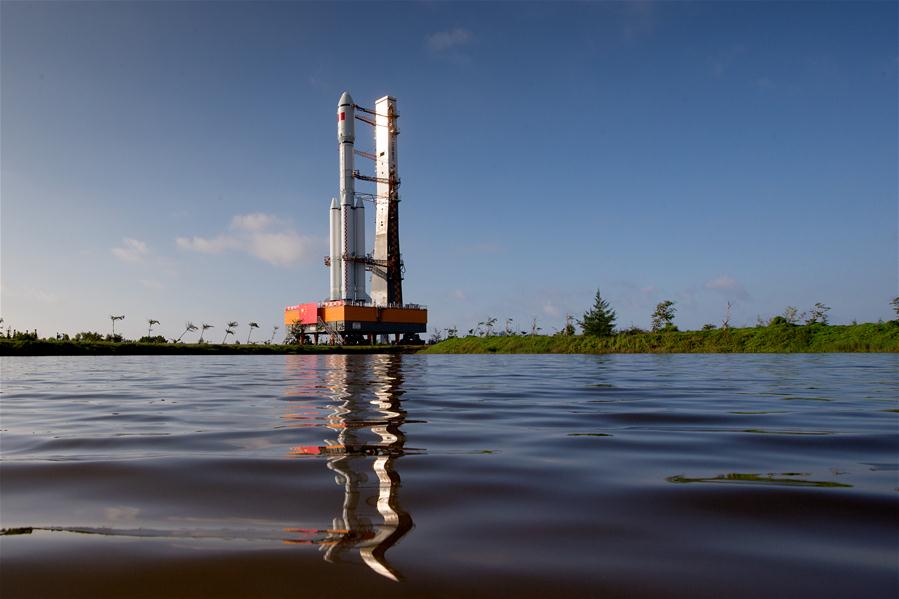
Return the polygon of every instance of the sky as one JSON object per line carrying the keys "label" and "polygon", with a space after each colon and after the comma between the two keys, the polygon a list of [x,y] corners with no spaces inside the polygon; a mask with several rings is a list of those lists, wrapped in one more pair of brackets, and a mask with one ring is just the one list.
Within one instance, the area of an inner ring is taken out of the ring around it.
{"label": "sky", "polygon": [[[5,326],[47,334],[111,330],[110,315],[126,315],[115,328],[131,339],[146,334],[148,318],[160,321],[153,332],[176,338],[188,322],[214,324],[206,339],[217,340],[232,319],[243,342],[251,320],[261,325],[254,338],[269,338],[288,305],[327,298],[328,206],[338,190],[336,100],[347,90],[362,107],[389,93],[398,101],[401,247],[406,268],[404,299],[429,306],[429,332],[454,326],[463,332],[492,316],[518,330],[556,331],[589,308],[598,289],[616,311],[619,327],[646,326],[658,301],[675,300],[681,330],[721,322],[730,301],[732,325],[752,325],[793,305],[803,310],[825,302],[834,324],[892,318],[889,302],[897,293],[897,21],[896,2],[276,2],[4,2],[0,6],[0,311]],[[374,146],[362,123],[357,125],[357,148]],[[368,241],[373,239],[373,210],[369,210]]]}

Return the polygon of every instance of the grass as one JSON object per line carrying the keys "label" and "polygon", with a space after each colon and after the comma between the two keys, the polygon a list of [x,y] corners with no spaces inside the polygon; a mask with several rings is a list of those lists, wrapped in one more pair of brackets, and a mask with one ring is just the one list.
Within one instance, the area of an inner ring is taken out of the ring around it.
{"label": "grass", "polygon": [[842,326],[814,325],[778,325],[763,327],[719,329],[708,331],[693,331],[625,334],[621,333],[607,337],[571,336],[512,336],[468,337],[445,340],[427,348],[422,352],[443,354],[460,353],[565,353],[588,354],[619,353],[803,353],[826,352],[899,352],[899,322],[886,322]]}

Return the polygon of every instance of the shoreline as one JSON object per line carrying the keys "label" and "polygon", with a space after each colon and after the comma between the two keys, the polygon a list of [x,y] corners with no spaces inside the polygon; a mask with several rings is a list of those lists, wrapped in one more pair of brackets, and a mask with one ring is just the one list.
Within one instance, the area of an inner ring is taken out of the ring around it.
{"label": "shoreline", "polygon": [[850,325],[781,325],[762,327],[719,329],[706,331],[624,332],[605,337],[577,335],[512,335],[471,336],[444,340],[432,345],[359,345],[347,346],[307,345],[142,343],[134,342],[82,342],[47,339],[16,339],[0,338],[0,356],[93,355],[252,355],[307,354],[572,354],[749,353],[899,353],[899,321]]}
{"label": "shoreline", "polygon": [[416,353],[422,346],[367,345],[351,346],[304,345],[204,344],[155,344],[132,342],[85,342],[46,340],[30,340],[0,339],[0,356],[34,356],[119,355],[248,355],[331,354],[387,354]]}
{"label": "shoreline", "polygon": [[899,353],[899,321],[850,325],[778,325],[761,327],[716,329],[706,331],[624,332],[605,337],[574,335],[531,336],[527,335],[452,338],[424,348],[421,353],[434,354],[646,354],[679,353],[683,354],[736,353]]}

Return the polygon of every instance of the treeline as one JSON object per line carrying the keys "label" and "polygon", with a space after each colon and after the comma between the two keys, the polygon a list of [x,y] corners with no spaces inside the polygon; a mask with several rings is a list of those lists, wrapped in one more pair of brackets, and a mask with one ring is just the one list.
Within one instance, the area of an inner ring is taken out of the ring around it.
{"label": "treeline", "polygon": [[[677,310],[675,301],[667,300],[658,303],[650,317],[651,323],[649,331],[633,325],[625,329],[616,330],[616,313],[597,289],[593,306],[584,313],[582,319],[576,320],[572,314],[566,315],[564,327],[552,334],[572,336],[577,334],[575,322],[580,326],[584,335],[603,337],[618,334],[634,334],[650,332],[676,332],[680,329],[673,323]],[[781,314],[767,318],[757,317],[756,328],[774,325],[812,325],[819,324],[828,325],[830,307],[819,302],[807,311],[800,311],[796,306],[788,306]],[[497,317],[489,317],[467,331],[467,337],[516,336],[538,336],[544,330],[538,326],[536,317],[531,323],[530,331],[524,330],[518,331],[512,325],[514,319],[506,318],[504,328],[497,328]],[[448,328],[434,330],[429,339],[429,343],[434,344],[446,339],[454,339],[460,336],[458,327],[454,326]],[[727,302],[725,314],[720,326],[709,322],[701,326],[701,331],[708,331],[720,328],[726,330],[731,328],[731,311],[734,304]],[[899,322],[899,297],[895,297],[889,302],[896,315],[896,322]]]}
{"label": "treeline", "polygon": [[584,334],[577,336],[573,317],[569,315],[562,330],[550,336],[540,334],[535,319],[530,331],[514,332],[508,319],[504,330],[494,333],[496,318],[489,318],[460,338],[455,327],[432,335],[430,353],[669,353],[764,352],[899,352],[899,297],[892,299],[890,303],[897,316],[896,320],[886,323],[853,324],[844,326],[830,326],[828,318],[829,307],[820,302],[804,313],[794,306],[787,307],[782,314],[766,319],[759,318],[756,327],[735,328],[730,325],[731,303],[727,304],[725,316],[720,325],[706,324],[699,331],[680,331],[674,323],[676,312],[675,302],[668,300],[660,302],[652,313],[650,331],[633,327],[616,331],[616,312],[597,290],[593,304],[577,322]]}
{"label": "treeline", "polygon": [[555,335],[467,337],[446,339],[427,348],[424,353],[569,353],[592,354],[615,353],[771,353],[834,352],[899,352],[899,323],[893,321],[884,323],[871,323],[852,325],[791,325],[778,322],[764,327],[738,328],[730,327],[696,331],[628,331],[606,336],[582,335]]}
{"label": "treeline", "polygon": [[155,343],[120,342],[101,340],[94,341],[82,340],[65,340],[30,338],[12,338],[0,337],[0,356],[76,355],[224,355],[247,354],[309,354],[350,353],[354,354],[377,353],[410,353],[419,349],[406,346],[363,345],[353,346],[343,346],[284,344],[259,344]]}

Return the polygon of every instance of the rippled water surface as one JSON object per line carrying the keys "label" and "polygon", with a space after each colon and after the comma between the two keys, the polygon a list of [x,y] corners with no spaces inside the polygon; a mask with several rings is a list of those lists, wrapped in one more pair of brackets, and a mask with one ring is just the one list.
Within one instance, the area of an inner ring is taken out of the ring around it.
{"label": "rippled water surface", "polygon": [[304,597],[373,596],[461,596],[896,597],[899,517],[899,355],[810,355],[504,356],[148,356],[3,358],[0,404],[0,558],[0,593],[3,597],[204,596]]}

